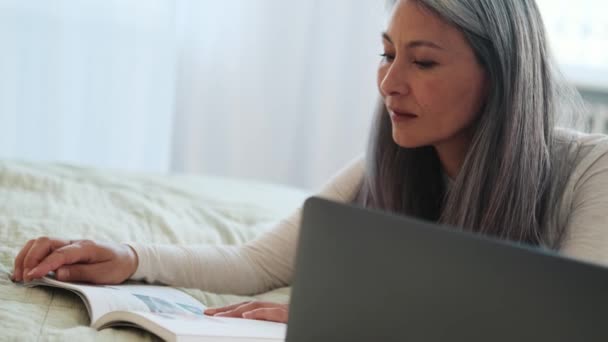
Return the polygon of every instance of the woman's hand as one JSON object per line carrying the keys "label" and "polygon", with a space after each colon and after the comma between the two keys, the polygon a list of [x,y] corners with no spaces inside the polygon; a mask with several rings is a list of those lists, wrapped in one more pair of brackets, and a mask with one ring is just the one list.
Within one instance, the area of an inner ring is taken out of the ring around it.
{"label": "woman's hand", "polygon": [[287,323],[288,319],[288,304],[279,304],[267,302],[254,301],[250,302],[245,302],[218,308],[212,308],[205,310],[205,314],[220,317],[233,317],[250,319],[271,321],[283,323]]}
{"label": "woman's hand", "polygon": [[45,276],[49,271],[55,271],[56,278],[61,281],[77,281],[98,284],[119,284],[129,278],[136,271],[138,262],[136,253],[128,245],[120,244],[101,243],[88,240],[66,240],[42,237],[28,241],[18,254],[15,260],[14,266],[13,281],[28,281]]}

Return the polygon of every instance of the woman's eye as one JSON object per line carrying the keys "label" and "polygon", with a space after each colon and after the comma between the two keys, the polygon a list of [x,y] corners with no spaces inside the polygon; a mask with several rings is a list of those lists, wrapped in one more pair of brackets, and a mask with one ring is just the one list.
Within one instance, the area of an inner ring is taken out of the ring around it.
{"label": "woman's eye", "polygon": [[433,61],[417,60],[415,60],[414,63],[415,64],[421,69],[430,69],[436,66],[438,63]]}
{"label": "woman's eye", "polygon": [[390,54],[384,53],[380,54],[381,58],[382,56],[384,60],[389,62],[394,60],[395,56]]}

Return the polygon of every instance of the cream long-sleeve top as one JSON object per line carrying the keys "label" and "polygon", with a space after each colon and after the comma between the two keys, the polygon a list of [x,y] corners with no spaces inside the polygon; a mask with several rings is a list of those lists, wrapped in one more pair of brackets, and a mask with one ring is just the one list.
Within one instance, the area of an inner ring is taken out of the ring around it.
{"label": "cream long-sleeve top", "polygon": [[[144,244],[130,243],[138,256],[139,264],[131,279],[163,283],[169,285],[196,288],[219,293],[254,294],[291,284],[294,272],[294,261],[302,208],[298,208],[288,217],[257,238],[245,244],[236,246],[220,245],[198,246]],[[587,135],[561,131],[564,138],[574,140],[573,146],[568,153],[573,153],[575,163],[560,202],[555,204],[560,206],[558,218],[560,224],[565,224],[566,234],[559,252],[566,256],[593,263],[608,265],[608,137],[601,135]],[[363,157],[354,160],[335,175],[321,190],[317,196],[341,202],[352,202],[361,186],[364,173]]]}

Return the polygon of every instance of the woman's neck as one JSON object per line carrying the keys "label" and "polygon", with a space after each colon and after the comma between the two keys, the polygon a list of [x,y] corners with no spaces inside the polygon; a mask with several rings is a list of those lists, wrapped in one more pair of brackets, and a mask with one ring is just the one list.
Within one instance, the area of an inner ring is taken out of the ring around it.
{"label": "woman's neck", "polygon": [[442,166],[444,172],[450,180],[455,180],[462,166],[473,135],[466,131],[460,134],[442,142],[435,144],[434,146]]}

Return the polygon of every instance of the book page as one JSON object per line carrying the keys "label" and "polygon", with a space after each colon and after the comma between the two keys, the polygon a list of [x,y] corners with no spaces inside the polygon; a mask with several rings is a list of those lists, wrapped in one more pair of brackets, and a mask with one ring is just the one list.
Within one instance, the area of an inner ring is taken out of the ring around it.
{"label": "book page", "polygon": [[117,285],[99,285],[61,282],[50,277],[46,277],[23,285],[28,286],[49,286],[67,289],[77,293],[83,300],[89,312],[91,326],[102,316],[111,311],[130,311],[147,312],[163,314],[175,314],[179,315],[186,314],[202,315],[206,307],[198,301],[184,292],[170,287],[150,285],[121,284]]}
{"label": "book page", "polygon": [[216,317],[203,315],[181,314],[172,314],[129,311],[131,312],[113,312],[100,318],[95,328],[99,329],[105,327],[121,325],[135,325],[143,328],[166,340],[172,340],[221,341],[284,341],[287,325],[282,323],[238,318]]}

